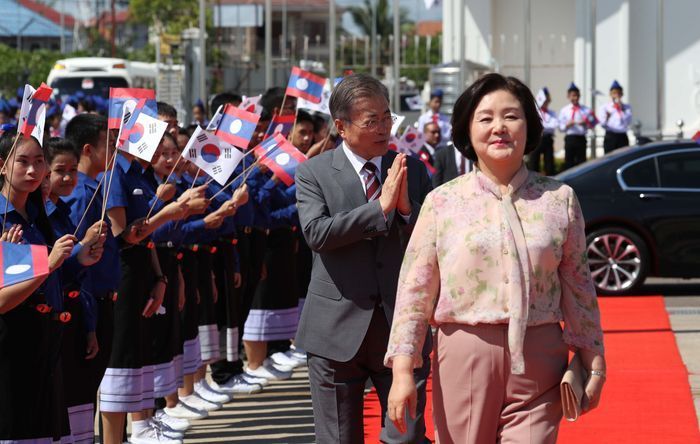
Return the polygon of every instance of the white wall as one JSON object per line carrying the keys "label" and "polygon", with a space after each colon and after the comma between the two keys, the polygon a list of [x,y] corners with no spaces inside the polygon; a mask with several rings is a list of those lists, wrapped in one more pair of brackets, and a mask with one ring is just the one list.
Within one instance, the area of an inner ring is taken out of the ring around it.
{"label": "white wall", "polygon": [[[533,91],[546,84],[553,95],[553,107],[557,108],[565,104],[565,90],[572,78],[581,89],[584,103],[590,105],[594,88],[603,94],[596,96],[596,106],[606,102],[610,85],[616,78],[624,87],[626,101],[632,105],[635,119],[640,120],[646,133],[657,131],[660,111],[664,135],[676,134],[676,120],[684,119],[686,137],[700,129],[700,28],[697,24],[698,0],[663,1],[662,34],[659,39],[657,23],[658,0],[531,0],[531,86]],[[443,15],[445,19],[443,61],[458,61],[453,38],[461,6],[466,10],[466,54],[468,59],[494,67],[504,73],[524,78],[524,0],[444,0]],[[595,23],[595,76],[592,72],[592,24]],[[661,92],[658,87],[657,68],[659,62],[663,63]],[[657,40],[662,40],[662,60],[657,59]],[[595,3],[595,18],[589,16]],[[657,101],[657,92],[661,99],[661,107]]]}

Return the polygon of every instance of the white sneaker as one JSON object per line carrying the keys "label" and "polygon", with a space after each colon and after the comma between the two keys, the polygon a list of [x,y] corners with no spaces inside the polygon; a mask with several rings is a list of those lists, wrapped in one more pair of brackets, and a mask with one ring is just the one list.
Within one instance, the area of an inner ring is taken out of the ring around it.
{"label": "white sneaker", "polygon": [[274,353],[270,358],[275,364],[278,369],[282,369],[280,366],[295,368],[306,364],[306,354],[298,353],[292,350],[289,350],[283,353],[281,352]]}
{"label": "white sneaker", "polygon": [[263,365],[254,370],[249,368],[246,369],[246,373],[249,375],[260,378],[264,378],[270,380],[285,380],[290,378],[293,373],[290,371],[284,371],[277,368],[274,365],[269,359],[266,359],[263,364]]}
{"label": "white sneaker", "polygon": [[133,444],[182,444],[182,439],[172,439],[165,436],[163,434],[160,430],[152,426],[150,426],[138,432],[133,432],[128,441]]}
{"label": "white sneaker", "polygon": [[159,419],[153,416],[150,420],[150,424],[153,428],[161,433],[165,437],[170,439],[181,440],[184,438],[184,432],[175,430],[170,427]]}
{"label": "white sneaker", "polygon": [[279,371],[284,372],[292,372],[294,368],[294,366],[286,364],[279,364],[277,363],[273,360],[269,358],[265,360],[264,365],[268,366],[268,367],[272,366],[273,367]]}
{"label": "white sneaker", "polygon": [[195,393],[189,396],[180,398],[181,402],[187,406],[199,410],[204,410],[208,412],[218,410],[223,406],[217,403],[212,402],[204,399],[195,392]]}
{"label": "white sneaker", "polygon": [[269,380],[264,378],[261,378],[250,375],[244,371],[244,372],[239,375],[244,381],[250,384],[256,384],[261,386],[262,387],[269,385]]}
{"label": "white sneaker", "polygon": [[174,418],[190,420],[202,419],[208,417],[208,411],[201,409],[196,409],[192,407],[181,402],[179,402],[175,407],[171,408],[166,407],[164,411],[167,415]]}
{"label": "white sneaker", "polygon": [[232,397],[227,394],[213,390],[207,383],[204,379],[194,383],[194,389],[198,396],[208,401],[213,403],[224,404],[231,401]]}
{"label": "white sneaker", "polygon": [[251,383],[244,379],[243,375],[239,374],[231,377],[224,383],[220,384],[216,384],[216,382],[212,382],[210,386],[218,391],[231,394],[253,394],[261,392],[263,389],[263,385],[256,383]]}
{"label": "white sneaker", "polygon": [[168,415],[164,410],[156,410],[154,417],[172,429],[178,431],[183,431],[187,430],[190,426],[190,422],[186,419],[179,418]]}

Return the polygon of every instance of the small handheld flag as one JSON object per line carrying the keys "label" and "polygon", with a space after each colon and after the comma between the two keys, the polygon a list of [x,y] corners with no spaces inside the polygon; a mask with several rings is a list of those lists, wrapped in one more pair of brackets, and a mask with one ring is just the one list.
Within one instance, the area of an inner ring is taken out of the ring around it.
{"label": "small handheld flag", "polygon": [[182,153],[182,157],[192,162],[208,174],[221,185],[225,186],[227,180],[231,175],[240,161],[244,157],[243,153],[228,143],[219,139],[216,135],[197,127]]}
{"label": "small handheld flag", "polygon": [[258,114],[262,114],[263,109],[259,102],[263,95],[257,95],[259,96],[248,97],[244,97],[244,99],[238,107],[239,108],[252,113]]}
{"label": "small handheld flag", "polygon": [[413,127],[409,127],[402,135],[399,140],[399,147],[398,151],[400,152],[417,154],[425,142],[424,134]]}
{"label": "small handheld flag", "polygon": [[285,185],[290,186],[294,183],[294,178],[296,167],[307,160],[306,156],[290,143],[284,136],[278,134],[273,137],[269,138],[263,142],[254,149],[259,162],[267,166]]}
{"label": "small handheld flag", "polygon": [[230,104],[224,106],[220,121],[214,133],[219,138],[233,145],[246,149],[255,131],[257,123],[260,118],[258,114],[251,113],[236,107]]}
{"label": "small handheld flag", "polygon": [[43,139],[47,104],[51,96],[53,89],[42,83],[39,88],[35,90],[31,85],[25,85],[23,98],[20,112],[19,131],[24,137],[35,137],[43,147]]}
{"label": "small handheld flag", "polygon": [[280,134],[286,138],[289,134],[293,128],[296,116],[292,114],[287,115],[278,115],[273,118],[270,123],[267,130],[265,135],[265,139],[266,139],[275,135]]}
{"label": "small handheld flag", "polygon": [[330,80],[326,79],[322,92],[321,100],[317,102],[310,101],[300,97],[297,101],[297,109],[305,109],[318,112],[325,114],[330,115],[329,104],[331,93]]}
{"label": "small handheld flag", "polygon": [[217,128],[221,120],[223,111],[224,105],[220,105],[217,109],[215,113],[212,117],[206,128],[207,131],[215,131]]}
{"label": "small handheld flag", "polygon": [[293,67],[286,91],[286,95],[292,96],[304,99],[314,103],[321,103],[323,90],[326,80],[325,78],[313,74],[298,67]]}
{"label": "small handheld flag", "polygon": [[116,147],[149,162],[150,162],[167,128],[168,124],[145,113],[145,108],[146,99],[141,99],[134,109],[130,111],[127,104],[124,108],[123,123],[120,130]]}
{"label": "small handheld flag", "polygon": [[41,245],[17,244],[6,242],[0,242],[0,267],[3,271],[0,275],[0,288],[49,274],[48,259],[48,252],[46,246]]}
{"label": "small handheld flag", "polygon": [[133,109],[140,99],[146,99],[145,105],[143,111],[151,117],[157,118],[157,104],[155,98],[155,91],[151,89],[131,88],[110,88],[108,115],[108,129],[119,129],[122,123],[123,109],[125,105],[129,108]]}
{"label": "small handheld flag", "polygon": [[392,126],[390,134],[392,135],[396,135],[400,126],[406,118],[406,116],[404,116],[398,115],[392,112],[392,116],[394,120],[394,122]]}

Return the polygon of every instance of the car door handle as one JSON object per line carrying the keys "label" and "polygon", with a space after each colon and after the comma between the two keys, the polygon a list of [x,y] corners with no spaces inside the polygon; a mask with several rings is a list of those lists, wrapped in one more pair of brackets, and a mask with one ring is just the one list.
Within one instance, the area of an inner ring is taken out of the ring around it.
{"label": "car door handle", "polygon": [[660,194],[652,193],[640,193],[638,197],[642,200],[658,200],[663,199],[664,196]]}

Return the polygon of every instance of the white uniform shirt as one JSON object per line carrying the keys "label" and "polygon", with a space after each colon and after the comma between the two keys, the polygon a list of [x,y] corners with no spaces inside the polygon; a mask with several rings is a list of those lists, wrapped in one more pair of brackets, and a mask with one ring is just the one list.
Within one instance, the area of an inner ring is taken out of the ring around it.
{"label": "white uniform shirt", "polygon": [[[445,144],[451,140],[451,133],[452,127],[450,122],[450,118],[446,115],[438,112],[437,117],[437,123],[440,129],[441,133],[441,143]],[[420,116],[418,120],[418,130],[422,133],[426,124],[434,121],[433,115],[435,114],[432,110],[428,110],[428,111]]]}
{"label": "white uniform shirt", "polygon": [[588,128],[595,125],[589,124],[575,124],[567,129],[566,126],[570,121],[577,122],[582,121],[589,122],[595,118],[588,107],[579,104],[576,108],[570,103],[561,109],[558,119],[560,130],[567,135],[585,135]]}
{"label": "white uniform shirt", "polygon": [[598,111],[598,119],[605,130],[617,133],[626,133],[628,130],[632,120],[632,114],[630,105],[623,103],[618,109],[612,101],[600,107]]}

